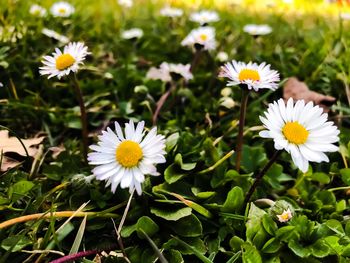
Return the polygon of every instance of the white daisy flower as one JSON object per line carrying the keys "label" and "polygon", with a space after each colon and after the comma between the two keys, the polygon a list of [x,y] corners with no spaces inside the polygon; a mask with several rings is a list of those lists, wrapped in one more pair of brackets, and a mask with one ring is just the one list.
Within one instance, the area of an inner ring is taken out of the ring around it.
{"label": "white daisy flower", "polygon": [[128,8],[132,7],[133,5],[133,1],[131,0],[118,0],[118,4],[123,7]]}
{"label": "white daisy flower", "polygon": [[51,30],[47,28],[43,28],[42,31],[43,34],[49,37],[59,41],[60,42],[64,44],[66,44],[70,41],[67,37],[60,34],[53,30]]}
{"label": "white daisy flower", "polygon": [[220,105],[228,109],[229,109],[233,108],[236,104],[234,100],[230,97],[222,97],[219,101]]}
{"label": "white daisy flower", "polygon": [[267,89],[276,90],[278,87],[278,81],[280,80],[278,72],[270,69],[270,65],[264,62],[259,65],[255,63],[250,62],[247,64],[243,62],[238,62],[234,60],[231,62],[229,62],[222,66],[218,77],[225,77],[230,79],[227,85],[232,86],[242,84],[246,84],[249,90],[254,89],[256,92],[260,89]]}
{"label": "white daisy flower", "polygon": [[139,122],[136,127],[131,119],[125,126],[125,136],[118,122],[115,122],[115,132],[108,128],[99,137],[99,141],[97,145],[91,145],[90,147],[94,152],[88,153],[88,160],[90,165],[98,165],[92,171],[97,180],[107,180],[106,187],[111,185],[111,190],[114,194],[119,184],[122,188],[129,188],[130,193],[134,188],[140,196],[142,192],[141,184],[145,179],[145,175],[159,175],[154,164],[165,162],[165,139],[163,135],[157,135],[157,128],[155,127],[150,130],[146,136],[144,130],[144,121]]}
{"label": "white daisy flower", "polygon": [[68,17],[72,15],[75,11],[75,9],[72,5],[67,2],[63,1],[61,1],[53,4],[50,10],[51,14],[55,17]]}
{"label": "white daisy flower", "polygon": [[183,10],[178,8],[174,8],[169,6],[167,6],[163,7],[160,11],[160,15],[168,17],[179,17],[183,15]]}
{"label": "white daisy flower", "polygon": [[274,145],[277,150],[285,149],[290,154],[295,165],[304,173],[308,170],[309,161],[319,163],[323,161],[328,162],[329,158],[323,152],[333,152],[338,151],[338,146],[332,144],[339,141],[339,131],[333,122],[327,121],[328,114],[324,113],[322,108],[318,106],[314,106],[312,101],[305,105],[304,100],[298,100],[293,106],[293,99],[289,98],[286,106],[283,99],[270,103],[267,112],[265,112],[265,117],[260,116],[260,120],[263,122],[264,126],[267,130],[262,131],[258,134],[264,138],[272,138],[274,141]]}
{"label": "white daisy flower", "polygon": [[39,5],[35,4],[31,5],[29,12],[32,15],[42,17],[46,16],[47,12],[46,9]]}
{"label": "white daisy flower", "polygon": [[193,79],[193,75],[190,70],[190,64],[182,65],[184,64],[176,64],[164,62],[158,67],[160,68],[151,67],[147,73],[145,78],[156,80],[160,80],[164,82],[168,82],[171,81],[172,77],[171,78],[171,73],[175,73],[179,75],[185,79],[187,81],[191,79]]}
{"label": "white daisy flower", "polygon": [[219,52],[218,52],[216,57],[218,61],[219,60],[221,62],[226,62],[229,58],[228,54],[226,52],[222,51],[221,51]]}
{"label": "white daisy flower", "polygon": [[248,24],[244,26],[243,31],[249,34],[254,36],[265,35],[269,34],[272,32],[272,28],[268,25],[264,24],[262,25],[252,24]]}
{"label": "white daisy flower", "polygon": [[121,37],[124,39],[132,39],[136,38],[134,39],[141,38],[143,35],[143,30],[139,28],[131,28],[133,29],[126,30],[122,32]]}
{"label": "white daisy flower", "polygon": [[216,48],[215,33],[215,29],[212,27],[200,27],[192,30],[181,43],[182,46],[187,46],[196,47],[196,45],[198,45],[205,50],[212,50]]}
{"label": "white daisy flower", "polygon": [[279,221],[279,222],[283,222],[281,223],[289,221],[292,217],[292,213],[290,209],[288,208],[286,211],[285,209],[281,215],[277,215],[277,217]]}
{"label": "white daisy flower", "polygon": [[76,72],[85,59],[86,55],[91,54],[87,50],[87,46],[80,42],[73,42],[65,46],[62,53],[60,49],[56,48],[54,53],[50,56],[44,56],[42,62],[45,66],[40,67],[40,75],[49,75],[48,78],[56,76],[59,80],[63,75],[69,75],[71,71]]}
{"label": "white daisy flower", "polygon": [[190,14],[190,20],[198,23],[201,25],[207,24],[212,22],[216,22],[219,21],[219,17],[217,12],[208,10],[204,10]]}
{"label": "white daisy flower", "polygon": [[191,66],[190,64],[183,65],[185,64],[176,64],[170,63],[169,66],[169,70],[171,73],[175,73],[179,75],[185,79],[187,81],[191,79],[193,79],[193,75],[191,71],[190,72]]}

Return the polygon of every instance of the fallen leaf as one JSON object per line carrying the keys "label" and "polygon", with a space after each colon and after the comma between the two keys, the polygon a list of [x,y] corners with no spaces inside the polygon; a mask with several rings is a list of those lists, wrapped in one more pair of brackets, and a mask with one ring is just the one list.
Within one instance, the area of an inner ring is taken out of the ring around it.
{"label": "fallen leaf", "polygon": [[1,166],[0,169],[1,167],[0,171],[2,172],[6,171],[11,168],[15,167],[20,164],[22,163],[18,161],[9,157],[3,155],[0,159],[2,158],[0,166]]}
{"label": "fallen leaf", "polygon": [[290,99],[288,98],[293,98],[295,100],[299,100],[304,99],[306,103],[313,100],[314,104],[318,105],[324,109],[324,113],[329,111],[331,106],[336,102],[336,98],[313,91],[311,91],[305,83],[300,81],[295,77],[292,77],[288,79],[288,81],[284,84],[283,91],[283,98],[286,100]]}
{"label": "fallen leaf", "polygon": [[[0,152],[5,153],[10,152],[14,152],[20,155],[25,156],[26,156],[26,153],[24,148],[20,142],[17,137],[9,137],[9,131],[7,130],[1,130],[0,133]],[[33,157],[37,153],[37,149],[38,148],[32,147],[41,143],[45,137],[46,136],[40,136],[42,137],[27,139],[21,139],[22,142],[26,148],[28,152],[28,155]]]}
{"label": "fallen leaf", "polygon": [[52,153],[53,160],[54,159],[56,159],[60,153],[65,151],[66,150],[63,144],[62,144],[58,146],[50,147],[49,149]]}

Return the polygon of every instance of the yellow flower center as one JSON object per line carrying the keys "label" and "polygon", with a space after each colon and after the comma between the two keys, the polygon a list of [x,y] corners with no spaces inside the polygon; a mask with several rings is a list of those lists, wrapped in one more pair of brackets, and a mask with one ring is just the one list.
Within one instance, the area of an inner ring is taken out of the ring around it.
{"label": "yellow flower center", "polygon": [[141,148],[139,144],[133,141],[128,140],[124,140],[126,141],[121,142],[117,148],[116,151],[116,160],[117,160],[119,164],[126,168],[130,168],[136,166],[142,158],[143,157],[143,153]]}
{"label": "yellow flower center", "polygon": [[282,215],[280,215],[280,218],[284,220],[288,220],[289,218],[289,214],[287,213],[282,213]]}
{"label": "yellow flower center", "polygon": [[63,70],[69,67],[74,64],[75,60],[70,54],[62,54],[56,58],[56,68],[59,70]]}
{"label": "yellow flower center", "polygon": [[304,144],[308,138],[309,132],[305,129],[306,128],[297,122],[287,122],[282,129],[282,132],[287,140],[291,143],[298,144]]}
{"label": "yellow flower center", "polygon": [[244,69],[242,70],[241,70],[238,77],[240,81],[249,80],[258,81],[260,80],[260,76],[258,72],[259,71],[248,69]]}
{"label": "yellow flower center", "polygon": [[66,13],[66,9],[64,8],[60,8],[58,11],[59,13],[64,14]]}
{"label": "yellow flower center", "polygon": [[199,36],[200,40],[205,41],[209,38],[208,37],[206,34],[202,34]]}

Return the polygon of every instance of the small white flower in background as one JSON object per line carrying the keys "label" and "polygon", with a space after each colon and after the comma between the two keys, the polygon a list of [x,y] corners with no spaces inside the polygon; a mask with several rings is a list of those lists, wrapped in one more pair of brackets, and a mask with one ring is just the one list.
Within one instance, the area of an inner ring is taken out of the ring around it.
{"label": "small white flower in background", "polygon": [[265,35],[269,34],[272,32],[272,28],[268,25],[264,24],[260,25],[254,24],[248,24],[244,26],[243,31],[249,34],[254,36]]}
{"label": "small white flower in background", "polygon": [[181,43],[182,46],[186,46],[195,47],[195,45],[200,45],[201,48],[202,46],[204,50],[212,50],[216,48],[215,33],[215,29],[212,27],[200,27],[192,30]]}
{"label": "small white flower in background", "polygon": [[39,71],[41,75],[49,75],[48,78],[57,76],[58,79],[65,75],[69,75],[71,71],[72,72],[77,72],[80,66],[85,59],[86,55],[91,54],[87,50],[87,46],[80,42],[73,42],[65,46],[62,53],[60,49],[56,48],[54,53],[50,56],[44,56],[44,60],[41,62],[45,65],[41,67]]}
{"label": "small white flower in background", "polygon": [[140,196],[142,193],[142,188],[141,184],[145,179],[145,175],[159,175],[154,164],[163,163],[166,161],[165,156],[165,137],[162,135],[157,135],[157,127],[152,128],[145,136],[144,127],[144,121],[139,122],[136,127],[131,119],[125,126],[125,132],[124,134],[118,122],[115,122],[115,132],[108,128],[99,137],[99,141],[97,145],[91,145],[90,147],[94,152],[88,153],[88,160],[90,165],[98,165],[92,171],[97,180],[107,181],[106,187],[111,185],[111,190],[114,194],[119,184],[122,188],[129,188],[130,193],[135,189]]}
{"label": "small white flower in background", "polygon": [[3,87],[3,83],[0,82],[0,87]]}
{"label": "small white flower in background", "polygon": [[228,87],[226,87],[222,89],[220,93],[221,95],[221,96],[225,97],[229,97],[232,93],[232,89]]}
{"label": "small white flower in background", "polygon": [[126,30],[122,32],[121,37],[124,39],[134,39],[141,38],[143,35],[143,30],[139,28],[131,28],[133,29]]}
{"label": "small white flower in background", "polygon": [[46,9],[39,5],[35,4],[31,5],[29,12],[32,15],[42,17],[46,16],[47,12]]}
{"label": "small white flower in background", "polygon": [[281,223],[289,221],[292,217],[292,213],[290,209],[289,208],[286,210],[284,210],[282,214],[278,215],[277,216],[277,217],[279,221],[279,222],[283,222]]}
{"label": "small white flower in background", "polygon": [[219,17],[217,12],[208,10],[204,10],[190,14],[190,20],[198,23],[201,25],[207,24],[212,22],[216,22],[219,21]]}
{"label": "small white flower in background", "polygon": [[179,17],[183,15],[183,10],[178,8],[174,8],[169,6],[166,6],[160,10],[160,15],[168,17]]}
{"label": "small white flower in background", "polygon": [[71,180],[73,181],[82,182],[88,185],[92,183],[91,182],[94,178],[95,180],[95,175],[91,174],[93,175],[86,176],[85,174],[75,174],[72,178]]}
{"label": "small white flower in background", "polygon": [[171,78],[171,73],[175,73],[180,75],[181,76],[187,81],[194,78],[190,70],[190,64],[182,65],[184,64],[176,64],[164,62],[158,67],[160,68],[152,67],[150,68],[146,75],[146,78],[156,80],[160,80],[164,82],[168,82],[171,81],[172,77]]}
{"label": "small white flower in background", "polygon": [[323,112],[322,108],[318,106],[314,106],[312,102],[305,104],[304,100],[298,100],[295,105],[291,97],[286,104],[283,99],[270,103],[267,112],[265,112],[265,117],[260,116],[260,119],[267,130],[262,131],[258,134],[264,138],[272,138],[274,141],[274,146],[278,151],[283,149],[290,153],[295,165],[304,173],[308,170],[309,162],[330,162],[327,156],[323,152],[337,152],[339,147],[333,144],[339,141],[339,131],[332,121],[327,121],[328,114]]}
{"label": "small white flower in background", "polygon": [[340,16],[341,19],[344,20],[350,20],[350,13],[341,13]]}
{"label": "small white flower in background", "polygon": [[229,109],[233,108],[236,104],[234,100],[232,98],[228,97],[222,97],[219,101],[221,106],[225,107],[225,108]]}
{"label": "small white flower in background", "polygon": [[280,80],[278,72],[270,69],[270,65],[264,62],[259,65],[255,63],[250,62],[247,64],[243,62],[238,62],[234,60],[231,62],[229,62],[222,66],[218,77],[225,77],[230,79],[227,85],[232,86],[242,84],[246,84],[249,90],[254,89],[256,92],[260,89],[267,89],[276,90],[278,87],[278,81]]}
{"label": "small white flower in background", "polygon": [[43,28],[42,31],[43,34],[49,37],[59,41],[60,42],[64,44],[70,43],[68,42],[70,41],[67,37],[60,34],[55,31],[51,30],[47,28]]}
{"label": "small white flower in background", "polygon": [[222,62],[226,62],[229,58],[228,54],[225,52],[222,51],[218,52],[218,53],[216,57],[218,61]]}
{"label": "small white flower in background", "polygon": [[133,1],[131,0],[118,0],[118,4],[123,7],[129,8],[133,6]]}
{"label": "small white flower in background", "polygon": [[54,3],[50,9],[51,14],[56,17],[68,17],[72,15],[75,11],[75,9],[72,5],[67,2],[63,1],[58,2]]}

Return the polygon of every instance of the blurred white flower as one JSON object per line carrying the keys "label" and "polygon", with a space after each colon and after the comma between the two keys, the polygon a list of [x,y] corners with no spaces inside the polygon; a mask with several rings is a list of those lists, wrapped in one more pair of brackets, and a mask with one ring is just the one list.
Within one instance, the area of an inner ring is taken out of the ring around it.
{"label": "blurred white flower", "polygon": [[228,54],[226,52],[222,51],[218,52],[216,57],[218,61],[222,62],[226,62],[229,58]]}
{"label": "blurred white flower", "polygon": [[219,17],[217,12],[208,10],[204,10],[190,14],[190,20],[198,23],[202,25],[210,23],[219,21]]}
{"label": "blurred white flower", "polygon": [[99,141],[97,145],[91,145],[90,149],[94,151],[88,154],[88,160],[90,165],[97,165],[92,171],[97,180],[107,180],[106,187],[111,185],[111,190],[114,194],[119,184],[123,188],[129,188],[130,193],[135,189],[140,196],[142,193],[142,188],[141,183],[143,183],[147,174],[155,176],[159,175],[155,166],[155,164],[166,162],[165,156],[165,137],[162,135],[157,135],[157,127],[152,128],[146,136],[144,129],[144,121],[139,122],[135,128],[134,122],[130,119],[129,123],[126,123],[124,133],[118,122],[115,122],[115,132],[108,128],[99,137]]}
{"label": "blurred white flower", "polygon": [[43,34],[49,37],[59,41],[60,42],[64,44],[66,44],[70,41],[69,40],[67,37],[60,34],[55,31],[51,30],[47,28],[43,28],[42,31]]}
{"label": "blurred white flower", "polygon": [[309,165],[309,161],[319,163],[324,161],[329,163],[329,159],[324,152],[333,152],[338,151],[339,147],[333,144],[339,141],[339,134],[340,132],[333,122],[327,120],[328,114],[323,112],[322,108],[318,106],[314,106],[312,102],[305,104],[304,100],[298,100],[295,105],[291,97],[286,104],[283,99],[270,103],[268,109],[260,119],[267,130],[262,131],[258,134],[264,138],[272,138],[274,141],[274,145],[277,150],[285,150],[290,154],[295,165],[303,172],[307,172]]}
{"label": "blurred white flower", "polygon": [[44,60],[41,62],[45,65],[41,67],[39,71],[41,75],[49,75],[48,78],[57,76],[58,79],[65,75],[69,75],[71,71],[72,72],[77,72],[80,66],[85,59],[86,55],[91,54],[87,51],[87,47],[83,43],[79,42],[73,42],[65,46],[62,53],[60,49],[56,48],[54,53],[50,56],[44,56]]}
{"label": "blurred white flower", "polygon": [[270,69],[270,65],[265,63],[266,62],[259,64],[250,62],[247,64],[243,62],[238,62],[234,60],[231,62],[229,62],[222,66],[218,77],[225,77],[229,79],[227,86],[232,86],[242,84],[246,84],[248,89],[254,89],[256,92],[260,89],[267,89],[276,90],[278,87],[278,81],[280,80],[278,72]]}
{"label": "blurred white flower", "polygon": [[72,5],[67,2],[63,1],[61,1],[53,4],[50,9],[51,14],[56,17],[68,17],[72,15],[75,11],[75,9]]}
{"label": "blurred white flower", "polygon": [[281,223],[289,221],[292,217],[292,214],[290,209],[288,208],[286,211],[285,209],[281,215],[277,215],[279,222],[283,222]]}
{"label": "blurred white flower", "polygon": [[123,7],[129,8],[133,6],[133,1],[131,0],[118,0],[118,4]]}
{"label": "blurred white flower", "polygon": [[47,10],[41,6],[36,4],[32,4],[34,5],[31,5],[29,12],[32,15],[42,17],[46,16],[47,12]]}
{"label": "blurred white flower", "polygon": [[341,13],[340,16],[341,19],[344,20],[350,20],[350,13]]}
{"label": "blurred white flower", "polygon": [[264,24],[262,25],[252,24],[248,24],[244,26],[243,31],[249,34],[254,36],[265,35],[269,34],[272,32],[272,28],[268,25]]}
{"label": "blurred white flower", "polygon": [[171,73],[175,73],[179,75],[185,79],[187,81],[193,78],[193,76],[190,70],[190,64],[182,65],[184,64],[176,64],[164,62],[158,67],[160,68],[151,67],[147,73],[145,78],[156,80],[160,80],[164,82],[168,82],[171,81],[172,77],[171,78]]}
{"label": "blurred white flower", "polygon": [[163,7],[160,11],[160,15],[168,17],[179,17],[183,15],[183,10],[178,8],[174,8],[169,6],[167,6]]}
{"label": "blurred white flower", "polygon": [[141,38],[143,35],[143,30],[139,28],[131,28],[133,29],[126,30],[122,32],[121,37],[124,39],[132,39],[136,38],[134,39]]}
{"label": "blurred white flower", "polygon": [[227,108],[228,109],[230,109],[234,107],[235,106],[235,102],[232,98],[228,97],[222,97],[219,102],[220,102],[220,105]]}
{"label": "blurred white flower", "polygon": [[200,27],[191,31],[181,43],[182,46],[188,46],[197,48],[197,45],[205,50],[212,50],[216,48],[215,33],[215,29],[212,27],[207,27],[209,26],[205,27]]}
{"label": "blurred white flower", "polygon": [[232,93],[232,89],[228,87],[226,87],[222,89],[220,93],[221,95],[221,96],[225,97],[229,97]]}

